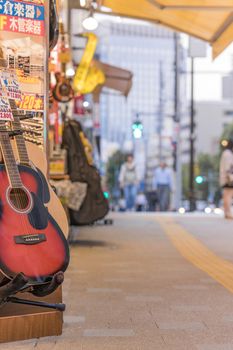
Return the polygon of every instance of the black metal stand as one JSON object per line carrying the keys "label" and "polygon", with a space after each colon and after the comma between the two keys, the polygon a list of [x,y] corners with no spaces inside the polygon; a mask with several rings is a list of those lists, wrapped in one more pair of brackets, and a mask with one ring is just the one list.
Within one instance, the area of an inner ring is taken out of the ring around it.
{"label": "black metal stand", "polygon": [[54,303],[50,303],[39,301],[30,300],[14,297],[15,294],[19,292],[23,292],[27,291],[38,297],[42,297],[52,293],[61,285],[64,279],[64,275],[63,272],[59,272],[53,276],[51,280],[44,284],[35,285],[31,284],[27,277],[22,273],[20,273],[11,280],[4,278],[0,285],[0,305],[5,304],[10,302],[15,303],[35,306],[55,309],[61,311],[65,311],[65,304],[61,303],[58,304]]}
{"label": "black metal stand", "polygon": [[15,297],[8,297],[6,300],[6,302],[10,302],[12,303],[28,305],[41,307],[46,308],[51,308],[62,312],[65,311],[66,305],[62,303],[49,303],[45,302],[35,301],[24,299],[19,298]]}

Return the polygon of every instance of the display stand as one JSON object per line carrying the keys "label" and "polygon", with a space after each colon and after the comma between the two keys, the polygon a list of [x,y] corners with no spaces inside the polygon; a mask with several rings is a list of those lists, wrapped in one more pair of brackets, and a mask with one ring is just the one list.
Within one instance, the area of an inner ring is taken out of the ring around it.
{"label": "display stand", "polygon": [[[42,337],[59,335],[62,333],[63,313],[59,311],[47,308],[25,305],[11,303],[7,303],[0,308],[0,343],[17,341]],[[51,303],[61,303],[62,299],[62,290],[60,286],[55,292],[48,296],[43,298],[38,298],[33,296],[29,293],[20,293],[15,296],[36,301],[41,301]]]}

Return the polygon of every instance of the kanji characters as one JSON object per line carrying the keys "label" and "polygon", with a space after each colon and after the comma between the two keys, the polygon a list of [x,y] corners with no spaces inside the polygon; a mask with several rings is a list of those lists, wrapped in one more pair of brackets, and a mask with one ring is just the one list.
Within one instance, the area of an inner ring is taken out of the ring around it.
{"label": "kanji characters", "polygon": [[39,21],[34,21],[34,34],[37,35],[41,35],[41,22]]}
{"label": "kanji characters", "polygon": [[27,5],[25,6],[26,12],[26,18],[29,18],[34,19],[35,15],[35,6],[33,5]]}
{"label": "kanji characters", "polygon": [[4,14],[9,15],[13,15],[13,6],[15,6],[11,3],[9,2],[11,1],[6,1],[6,3],[4,5]]}
{"label": "kanji characters", "polygon": [[28,33],[34,35],[42,35],[42,29],[43,31],[42,22],[40,21],[34,21],[30,19],[18,18],[14,17],[10,17],[9,22],[9,28],[11,31],[23,33]]}
{"label": "kanji characters", "polygon": [[42,100],[38,98],[38,99],[35,100],[34,107],[35,110],[39,110],[43,108],[42,101]]}
{"label": "kanji characters", "polygon": [[25,31],[25,26],[26,20],[23,18],[18,18],[18,31],[24,33]]}
{"label": "kanji characters", "polygon": [[14,17],[13,17],[11,18],[10,19],[10,30],[14,31],[18,31],[18,19]]}
{"label": "kanji characters", "polygon": [[29,19],[26,21],[25,30],[26,28],[26,33],[33,33],[34,31],[34,21]]}
{"label": "kanji characters", "polygon": [[14,6],[14,15],[20,17],[25,17],[25,5],[21,3],[15,3]]}
{"label": "kanji characters", "polygon": [[[22,33],[26,33],[31,35],[42,36],[44,33],[44,8],[41,6],[35,5],[24,0],[22,1],[4,0],[0,0],[0,31],[3,30]],[[41,0],[34,0],[37,1],[43,1]]]}

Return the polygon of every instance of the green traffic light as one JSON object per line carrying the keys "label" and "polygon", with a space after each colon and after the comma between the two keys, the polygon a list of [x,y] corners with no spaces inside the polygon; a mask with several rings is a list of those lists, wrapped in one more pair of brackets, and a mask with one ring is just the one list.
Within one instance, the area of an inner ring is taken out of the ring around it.
{"label": "green traffic light", "polygon": [[143,125],[142,124],[140,121],[135,121],[132,125],[133,133],[133,137],[136,139],[142,138]]}
{"label": "green traffic light", "polygon": [[202,184],[204,181],[204,177],[202,176],[197,176],[195,180],[197,184]]}

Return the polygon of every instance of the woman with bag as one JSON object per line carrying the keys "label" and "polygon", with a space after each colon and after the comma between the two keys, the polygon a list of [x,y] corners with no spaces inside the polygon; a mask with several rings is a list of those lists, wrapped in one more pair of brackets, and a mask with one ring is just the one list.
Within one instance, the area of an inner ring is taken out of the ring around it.
{"label": "woman with bag", "polygon": [[223,202],[225,218],[228,219],[233,219],[233,216],[231,210],[233,195],[233,139],[229,139],[228,141],[227,139],[227,144],[224,148],[224,150],[222,153],[220,161],[220,184],[223,190]]}

